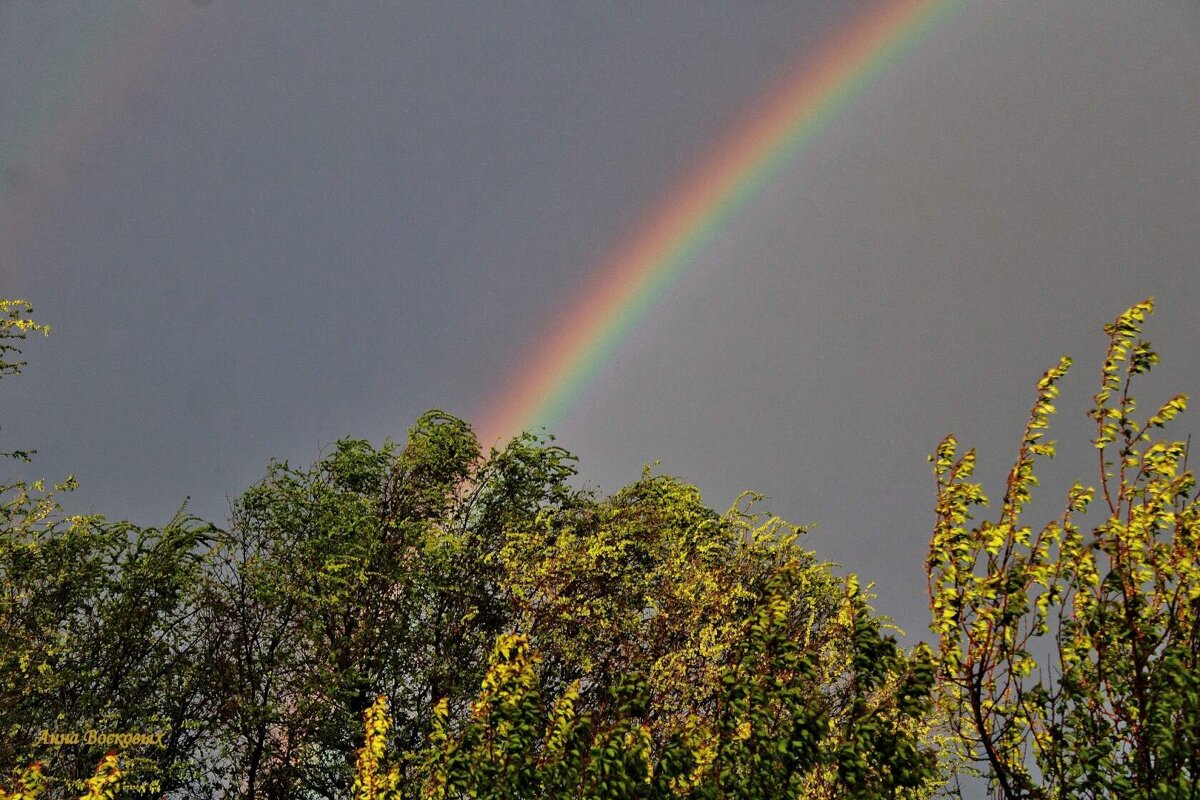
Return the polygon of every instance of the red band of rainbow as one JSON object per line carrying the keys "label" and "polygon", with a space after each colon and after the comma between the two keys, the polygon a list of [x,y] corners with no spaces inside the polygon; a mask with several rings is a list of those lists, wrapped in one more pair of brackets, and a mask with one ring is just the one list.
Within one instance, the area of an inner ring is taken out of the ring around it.
{"label": "red band of rainbow", "polygon": [[717,146],[698,171],[674,191],[602,268],[574,305],[563,314],[554,334],[540,344],[484,415],[478,430],[485,446],[536,426],[556,426],[638,323],[725,226],[761,188],[819,134],[831,117],[918,39],[963,4],[966,0],[885,0],[865,10],[799,65],[782,90],[768,99],[750,121]]}

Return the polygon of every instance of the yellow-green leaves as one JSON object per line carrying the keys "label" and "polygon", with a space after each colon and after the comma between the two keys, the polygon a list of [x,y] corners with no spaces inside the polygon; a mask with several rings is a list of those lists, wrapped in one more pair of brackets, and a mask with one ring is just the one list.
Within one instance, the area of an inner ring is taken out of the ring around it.
{"label": "yellow-green leaves", "polygon": [[[50,334],[50,326],[38,324],[31,317],[34,307],[26,300],[0,299],[0,378],[20,374],[21,370],[27,363],[22,360],[8,360],[22,353],[18,343],[32,333]],[[35,451],[27,450],[15,450],[10,452],[0,452],[0,457],[8,457],[27,462]]]}
{"label": "yellow-green leaves", "polygon": [[382,765],[387,746],[388,733],[391,726],[391,719],[388,713],[386,697],[380,695],[364,713],[364,744],[356,753],[355,777],[352,789],[353,800],[401,800],[399,766],[393,766],[383,773]]}
{"label": "yellow-green leaves", "polygon": [[23,361],[15,364],[6,363],[2,360],[8,353],[19,354],[20,350],[9,341],[25,339],[29,333],[41,333],[47,336],[51,330],[50,326],[37,323],[32,319],[33,305],[26,300],[8,299],[0,299],[0,374],[19,372],[19,367],[24,365]]}
{"label": "yellow-green leaves", "polygon": [[[101,759],[92,775],[82,782],[85,790],[78,800],[113,800],[120,789],[124,773],[120,766],[117,751],[111,750]],[[7,790],[0,785],[0,800],[36,800],[42,796],[50,782],[45,774],[43,765],[39,762],[34,762],[15,775],[13,788]]]}
{"label": "yellow-green leaves", "polygon": [[[1010,472],[1000,519],[967,528],[968,508],[982,494],[953,459],[955,442],[948,436],[934,458],[938,490],[937,516],[928,563],[932,627],[939,636],[943,702],[1001,798],[1095,797],[1167,798],[1200,750],[1200,694],[1176,676],[1200,671],[1200,652],[1195,648],[1200,580],[1195,557],[1198,541],[1195,477],[1184,469],[1188,447],[1182,442],[1149,440],[1149,430],[1164,427],[1187,407],[1184,395],[1173,397],[1142,425],[1131,417],[1138,406],[1131,390],[1133,378],[1150,370],[1159,357],[1138,335],[1153,306],[1150,300],[1131,307],[1105,328],[1110,340],[1100,387],[1089,415],[1098,423],[1094,444],[1101,451],[1100,482],[1108,516],[1085,534],[1075,520],[1088,511],[1096,491],[1077,482],[1069,490],[1063,514],[1037,531],[1020,521],[1036,484],[1034,457],[1054,455],[1053,443],[1042,441],[1060,381],[1071,363],[1065,358],[1041,378],[1016,463]],[[1104,452],[1114,443],[1120,446],[1115,460]],[[1052,646],[1038,645],[1038,637],[1054,637]]]}
{"label": "yellow-green leaves", "polygon": [[1065,376],[1071,365],[1071,359],[1064,356],[1056,366],[1047,370],[1037,383],[1037,398],[1031,410],[1017,459],[1010,473],[1005,495],[1002,517],[1012,521],[1031,499],[1031,488],[1039,483],[1033,470],[1035,455],[1052,457],[1055,451],[1053,442],[1039,442],[1048,426],[1050,415],[1057,411],[1051,401],[1059,394],[1058,382]]}
{"label": "yellow-green leaves", "polygon": [[[697,489],[679,480],[646,472],[641,480],[602,502],[579,504],[508,529],[500,553],[507,590],[520,613],[519,629],[532,632],[545,659],[550,683],[569,682],[581,674],[613,676],[643,668],[652,687],[654,713],[682,725],[693,709],[711,707],[718,684],[716,677],[751,610],[757,587],[782,564],[793,560],[799,565],[788,611],[788,627],[814,644],[828,640],[827,622],[836,604],[836,582],[828,568],[799,546],[803,529],[754,510],[755,494],[746,493],[722,516],[705,507]],[[607,687],[598,682],[581,691],[581,708],[604,704]]]}
{"label": "yellow-green leaves", "polygon": [[111,751],[104,756],[98,766],[94,775],[86,781],[86,790],[79,800],[113,800],[119,788],[119,784],[123,774],[118,762],[118,756],[116,751]]}
{"label": "yellow-green leaves", "polygon": [[882,621],[873,615],[853,579],[839,597],[838,619],[829,623],[846,639],[837,685],[825,682],[820,652],[806,648],[789,631],[795,576],[804,566],[792,559],[756,591],[749,614],[718,673],[713,708],[696,710],[681,725],[653,712],[650,694],[655,688],[635,671],[622,677],[609,693],[610,711],[579,713],[579,684],[571,684],[551,705],[541,698],[541,681],[534,677],[538,660],[525,636],[500,636],[471,717],[456,733],[446,736],[445,706],[439,706],[422,797],[443,799],[535,797],[594,800],[774,800],[778,798],[864,798],[924,797],[937,781],[935,756],[924,746],[934,674],[932,654],[926,648],[906,657],[891,639],[880,634]]}
{"label": "yellow-green leaves", "polygon": [[46,780],[41,762],[34,762],[22,770],[15,776],[13,788],[7,790],[0,786],[0,800],[35,800],[42,795],[46,785]]}

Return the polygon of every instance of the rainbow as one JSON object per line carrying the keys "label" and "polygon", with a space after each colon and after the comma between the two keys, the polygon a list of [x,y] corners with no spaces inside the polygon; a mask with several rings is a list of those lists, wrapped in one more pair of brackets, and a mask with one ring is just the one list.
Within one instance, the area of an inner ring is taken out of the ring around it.
{"label": "rainbow", "polygon": [[162,58],[175,32],[189,15],[189,2],[146,0],[126,2],[110,1],[88,26],[82,26],[75,40],[65,43],[39,94],[21,112],[21,129],[0,146],[0,278],[11,276],[28,255],[29,248],[48,227],[57,206],[69,195],[76,170],[106,132],[114,129],[126,111],[128,98],[154,76],[154,66]]}
{"label": "rainbow", "polygon": [[864,11],[801,63],[745,124],[715,148],[699,169],[673,192],[598,271],[573,305],[561,316],[551,335],[538,344],[496,401],[484,412],[478,433],[485,446],[533,427],[557,425],[641,320],[752,197],[822,131],[833,116],[887,68],[904,51],[963,4],[966,0],[882,0]]}

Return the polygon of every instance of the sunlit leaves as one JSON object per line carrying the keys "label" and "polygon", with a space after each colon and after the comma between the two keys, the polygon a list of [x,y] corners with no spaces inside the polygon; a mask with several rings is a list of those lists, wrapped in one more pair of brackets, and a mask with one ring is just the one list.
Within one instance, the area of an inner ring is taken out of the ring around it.
{"label": "sunlit leaves", "polygon": [[837,625],[844,626],[852,648],[848,666],[848,711],[832,719],[821,702],[821,674],[815,655],[788,634],[790,572],[801,566],[794,562],[784,565],[755,598],[752,615],[719,672],[716,711],[707,718],[692,717],[668,736],[657,735],[648,716],[650,684],[637,671],[622,677],[610,690],[614,712],[602,720],[576,709],[578,694],[572,686],[550,705],[542,697],[536,675],[539,659],[524,636],[500,636],[469,721],[452,734],[442,705],[427,759],[421,796],[433,800],[468,798],[586,798],[593,800],[692,798],[760,800],[779,798],[886,798],[921,795],[937,779],[937,762],[922,740],[935,674],[932,653],[923,648],[909,658],[879,632],[880,626],[852,582],[839,604]]}
{"label": "sunlit leaves", "polygon": [[[1186,396],[1173,397],[1142,425],[1132,417],[1138,405],[1130,390],[1133,378],[1149,371],[1160,359],[1147,342],[1136,339],[1154,304],[1149,300],[1131,307],[1105,328],[1109,337],[1100,390],[1089,413],[1098,426],[1094,444],[1100,451],[1100,483],[1108,516],[1086,533],[1074,521],[1087,512],[1096,492],[1077,482],[1071,487],[1063,514],[1036,532],[1019,521],[1037,483],[1033,457],[1053,455],[1053,446],[1041,441],[1068,359],[1042,376],[1017,460],[1009,476],[1000,520],[968,527],[969,509],[982,496],[980,487],[965,480],[970,470],[954,460],[954,441],[948,436],[933,458],[938,489],[937,518],[928,563],[933,629],[939,636],[944,703],[1002,798],[1084,797],[1181,797],[1182,787],[1197,791],[1200,715],[1192,679],[1200,669],[1197,622],[1200,575],[1196,565],[1197,513],[1194,476],[1185,469],[1187,443],[1149,440],[1148,430],[1163,427],[1186,408]],[[1054,638],[1050,646],[1037,644],[1040,637]]]}
{"label": "sunlit leaves", "polygon": [[[38,324],[32,319],[33,307],[28,301],[0,299],[0,378],[19,374],[27,362],[14,358],[21,355],[20,343],[31,333],[49,334],[51,326]],[[8,452],[0,452],[0,457],[10,457],[27,463],[35,451],[16,450]]]}

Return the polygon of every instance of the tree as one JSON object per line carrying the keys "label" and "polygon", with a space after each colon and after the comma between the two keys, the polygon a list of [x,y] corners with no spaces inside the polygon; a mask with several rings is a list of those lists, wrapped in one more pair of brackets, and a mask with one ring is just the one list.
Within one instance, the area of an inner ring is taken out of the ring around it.
{"label": "tree", "polygon": [[[0,377],[19,375],[26,362],[18,359],[22,352],[19,343],[27,338],[30,333],[50,334],[50,326],[39,324],[32,319],[33,308],[29,301],[0,299]],[[28,462],[33,451],[17,450],[5,453],[0,453],[0,457],[9,457]]]}
{"label": "tree", "polygon": [[[123,751],[125,770],[132,781],[155,780],[169,790],[195,781],[191,769],[209,702],[203,690],[203,662],[191,593],[202,567],[198,546],[205,540],[207,528],[181,516],[162,530],[107,523],[93,518],[59,520],[28,515],[6,518],[0,548],[0,574],[3,578],[3,611],[0,618],[0,722],[6,731],[2,762],[19,765],[39,758],[57,781],[83,780],[109,744],[85,735],[134,732],[155,738],[153,744],[139,743]],[[82,737],[78,747],[59,747],[46,740],[58,731]]]}
{"label": "tree", "polygon": [[[802,568],[790,561],[767,581],[738,642],[723,657],[715,706],[711,716],[691,716],[682,727],[654,721],[651,714],[651,686],[644,676],[631,672],[613,685],[611,710],[604,715],[579,709],[578,682],[554,696],[544,693],[538,675],[539,658],[526,635],[507,634],[499,638],[471,716],[455,731],[442,703],[421,774],[420,796],[429,800],[536,798],[585,798],[592,800],[691,798],[762,800],[781,798],[888,798],[923,795],[937,779],[936,757],[920,745],[921,720],[930,710],[934,674],[932,657],[926,648],[910,659],[900,652],[892,639],[880,635],[880,626],[851,581],[842,599],[838,621],[854,648],[848,671],[850,711],[839,723],[830,719],[815,690],[821,686],[818,652],[790,635],[788,619],[793,601],[788,573]],[[360,785],[379,772],[378,756],[362,762]],[[378,729],[378,721],[367,715],[368,732]]]}
{"label": "tree", "polygon": [[542,679],[553,692],[579,679],[583,708],[602,711],[619,676],[644,668],[651,687],[651,716],[678,720],[713,708],[718,683],[715,679],[723,657],[739,638],[766,583],[790,562],[787,619],[789,633],[832,651],[845,644],[829,638],[839,602],[839,583],[829,568],[798,545],[805,530],[751,510],[757,496],[747,493],[723,516],[704,506],[698,489],[673,478],[653,475],[647,469],[642,479],[600,502],[573,505],[519,521],[507,537],[500,557],[505,569],[505,585],[517,614],[515,630],[528,634],[542,657]]}
{"label": "tree", "polygon": [[1130,307],[1105,328],[1109,341],[1100,390],[1088,415],[1097,423],[1093,443],[1099,456],[1099,518],[1087,533],[1082,526],[1097,489],[1074,483],[1061,516],[1035,531],[1022,518],[1037,483],[1035,460],[1055,454],[1055,444],[1043,440],[1059,382],[1071,364],[1066,357],[1044,374],[996,520],[970,525],[973,508],[987,504],[981,485],[969,481],[975,461],[974,450],[959,456],[954,436],[945,437],[932,458],[938,486],[937,520],[927,562],[933,631],[938,635],[944,695],[958,736],[970,755],[979,761],[996,794],[1003,798],[1190,798],[1200,796],[1200,515],[1194,475],[1187,468],[1188,443],[1151,437],[1187,406],[1183,394],[1172,398],[1142,422],[1136,421],[1132,383],[1160,360],[1149,344],[1137,337],[1154,304],[1148,300]]}
{"label": "tree", "polygon": [[[45,492],[42,482],[12,481],[0,485],[0,732],[0,764],[11,766],[42,762],[47,781],[83,783],[108,747],[103,741],[81,741],[78,747],[48,746],[49,733],[68,732],[85,739],[87,731],[161,733],[155,745],[125,748],[122,769],[133,780],[152,779],[168,790],[195,781],[190,769],[202,728],[196,725],[208,703],[202,691],[203,659],[199,646],[194,588],[205,569],[203,551],[211,528],[180,512],[164,529],[109,522],[98,516],[65,515],[54,492]],[[47,328],[32,322],[28,303],[0,300],[0,359],[10,359],[20,352],[9,341]],[[24,361],[0,360],[0,377],[18,374]],[[76,484],[70,477],[55,487],[56,492],[70,491]],[[15,454],[28,462],[31,451]]]}
{"label": "tree", "polygon": [[[78,800],[112,800],[121,787],[125,776],[120,766],[117,752],[110,749],[99,762],[93,774],[85,780],[76,782],[85,790]],[[14,788],[7,790],[0,786],[0,800],[37,800],[46,790],[47,782],[41,762],[35,762],[15,775],[13,782]]]}
{"label": "tree", "polygon": [[[467,423],[435,410],[421,417],[403,448],[343,439],[311,469],[273,462],[266,478],[237,500],[229,532],[223,533],[205,606],[216,657],[211,673],[225,677],[215,691],[226,731],[215,770],[229,776],[227,791],[246,798],[337,797],[350,784],[358,722],[380,695],[394,712],[387,733],[406,786],[419,774],[420,754],[436,725],[465,725],[497,635],[522,635],[539,654],[535,667],[539,690],[556,697],[576,686],[572,706],[599,727],[619,724],[623,702],[614,693],[629,674],[644,674],[648,717],[658,749],[687,725],[714,723],[720,702],[721,671],[755,614],[768,582],[777,584],[784,632],[809,652],[818,675],[803,688],[842,734],[854,712],[851,629],[835,623],[843,603],[841,585],[830,569],[798,545],[803,530],[750,510],[750,497],[722,516],[704,506],[696,489],[674,478],[650,475],[604,500],[569,486],[575,459],[545,438],[526,433],[484,458]],[[893,687],[879,687],[880,701]]]}
{"label": "tree", "polygon": [[[264,478],[234,501],[227,531],[180,513],[161,529],[67,514],[40,484],[15,481],[0,489],[0,757],[6,767],[44,762],[47,780],[85,782],[103,746],[48,749],[44,740],[60,730],[158,731],[162,747],[120,753],[127,793],[150,777],[172,796],[291,800],[416,791],[431,779],[434,760],[470,750],[469,731],[518,760],[537,756],[536,780],[608,797],[616,781],[652,770],[661,791],[683,791],[695,772],[700,797],[758,796],[779,790],[817,798],[925,787],[922,656],[909,659],[880,633],[886,623],[800,544],[804,530],[754,510],[752,493],[719,515],[686,482],[650,473],[608,498],[570,485],[576,459],[546,436],[526,433],[484,456],[468,423],[435,410],[420,417],[401,446],[343,438],[310,467],[272,461]],[[498,722],[518,711],[559,732],[547,752],[479,725],[480,713],[494,701]],[[20,354],[12,342],[37,329],[27,304],[7,303],[0,359]],[[509,769],[476,755],[463,762],[500,777]],[[371,734],[364,748],[354,748],[364,714]],[[0,360],[0,376],[18,372],[22,362]],[[378,767],[386,739],[394,770]],[[557,753],[553,774],[545,772],[545,752]],[[585,750],[558,752],[569,739]]]}
{"label": "tree", "polygon": [[564,484],[572,471],[570,455],[531,437],[520,437],[484,460],[468,424],[434,410],[421,417],[401,449],[388,442],[378,450],[363,440],[343,439],[319,463],[305,470],[273,462],[266,478],[236,501],[230,531],[223,536],[206,606],[217,658],[214,672],[228,677],[219,688],[222,720],[232,734],[223,744],[221,768],[231,776],[230,791],[246,798],[336,797],[349,782],[358,720],[380,693],[398,710],[390,734],[407,752],[419,751],[431,727],[434,704],[444,697],[462,714],[485,668],[491,642],[512,620],[498,588],[500,572],[494,556],[511,521],[547,505],[569,503],[576,494]]}

